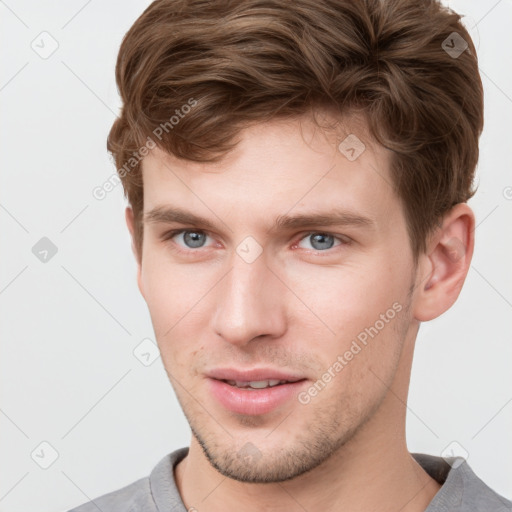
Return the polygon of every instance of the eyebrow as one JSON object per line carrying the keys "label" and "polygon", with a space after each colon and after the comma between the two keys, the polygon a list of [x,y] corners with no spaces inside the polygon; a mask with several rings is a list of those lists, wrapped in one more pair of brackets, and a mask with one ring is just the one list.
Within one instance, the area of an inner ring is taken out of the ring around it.
{"label": "eyebrow", "polygon": [[[376,222],[370,218],[342,209],[334,209],[334,210],[322,212],[303,213],[292,215],[285,214],[277,216],[267,233],[274,233],[280,231],[318,226],[352,226],[370,228],[376,228]],[[178,223],[197,227],[209,230],[216,230],[216,225],[208,219],[182,209],[173,207],[165,207],[159,206],[143,214],[143,223]]]}

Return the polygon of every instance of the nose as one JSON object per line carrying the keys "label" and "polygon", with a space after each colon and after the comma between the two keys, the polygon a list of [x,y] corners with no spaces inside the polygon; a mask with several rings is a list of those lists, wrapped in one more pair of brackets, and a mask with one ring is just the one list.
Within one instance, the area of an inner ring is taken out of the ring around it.
{"label": "nose", "polygon": [[215,288],[215,309],[212,318],[212,327],[215,333],[231,344],[242,346],[247,344],[256,337],[265,337],[276,338],[282,336],[286,328],[286,320],[285,287],[269,266],[263,253],[255,261],[248,263],[234,252],[230,261],[231,269],[224,278]]}

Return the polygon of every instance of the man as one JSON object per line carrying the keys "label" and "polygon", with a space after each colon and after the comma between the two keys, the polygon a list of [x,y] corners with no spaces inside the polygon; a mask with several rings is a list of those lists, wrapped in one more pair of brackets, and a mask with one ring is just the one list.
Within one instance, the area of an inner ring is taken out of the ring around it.
{"label": "man", "polygon": [[406,404],[415,341],[420,323],[436,318],[452,306],[461,291],[473,255],[475,218],[466,202],[474,193],[473,180],[483,122],[483,95],[474,46],[457,15],[434,1],[374,0],[273,0],[202,1],[159,0],[150,5],[124,37],[115,73],[124,108],[107,139],[129,202],[126,218],[138,264],[138,286],[147,303],[164,366],[193,434],[190,445],[165,456],[149,476],[73,510],[77,512],[106,511],[326,511],[512,511],[512,503],[489,488],[462,458],[409,453],[405,437]]}

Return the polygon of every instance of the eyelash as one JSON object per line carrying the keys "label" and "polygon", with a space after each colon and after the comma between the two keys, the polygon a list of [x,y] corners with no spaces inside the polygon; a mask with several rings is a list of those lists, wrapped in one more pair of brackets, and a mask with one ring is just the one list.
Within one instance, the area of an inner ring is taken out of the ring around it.
{"label": "eyelash", "polygon": [[[319,234],[331,236],[341,242],[340,244],[324,251],[314,250],[306,250],[308,254],[312,254],[321,258],[324,255],[332,255],[334,249],[348,245],[353,241],[345,236],[336,235],[331,233],[317,230],[318,231],[312,231],[301,234],[301,238],[296,242],[292,243],[294,247],[304,239],[314,234]],[[180,229],[168,231],[161,237],[164,242],[169,241],[177,235],[187,232],[199,233],[211,236],[207,231],[190,228],[183,229]],[[173,250],[177,252],[189,255],[198,252],[203,248],[191,249],[183,249],[180,245],[174,244]]]}

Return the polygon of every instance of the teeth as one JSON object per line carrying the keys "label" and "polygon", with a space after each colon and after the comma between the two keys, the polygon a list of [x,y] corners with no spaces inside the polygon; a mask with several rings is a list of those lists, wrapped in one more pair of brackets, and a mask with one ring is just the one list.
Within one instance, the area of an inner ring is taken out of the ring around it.
{"label": "teeth", "polygon": [[284,380],[280,380],[273,379],[269,380],[257,381],[237,381],[231,380],[225,381],[229,384],[240,388],[259,389],[263,389],[269,387],[271,387],[288,382],[288,381]]}

